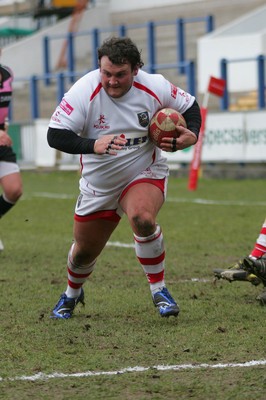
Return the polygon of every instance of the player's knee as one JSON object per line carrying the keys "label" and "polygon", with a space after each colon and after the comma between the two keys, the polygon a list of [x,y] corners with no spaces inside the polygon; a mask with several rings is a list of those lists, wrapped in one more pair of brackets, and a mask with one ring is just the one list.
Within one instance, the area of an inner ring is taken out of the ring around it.
{"label": "player's knee", "polygon": [[18,187],[13,187],[6,190],[5,191],[5,198],[12,203],[16,203],[22,195],[23,193],[22,187],[20,186],[16,186]]}
{"label": "player's knee", "polygon": [[80,246],[75,246],[75,250],[73,254],[72,255],[72,260],[75,265],[83,266],[89,264],[96,259],[96,257],[95,253],[87,246],[78,245]]}
{"label": "player's knee", "polygon": [[147,212],[141,215],[139,214],[134,215],[132,219],[133,227],[134,225],[135,230],[139,236],[143,236],[144,237],[149,236],[153,234],[155,229],[155,223],[150,213]]}

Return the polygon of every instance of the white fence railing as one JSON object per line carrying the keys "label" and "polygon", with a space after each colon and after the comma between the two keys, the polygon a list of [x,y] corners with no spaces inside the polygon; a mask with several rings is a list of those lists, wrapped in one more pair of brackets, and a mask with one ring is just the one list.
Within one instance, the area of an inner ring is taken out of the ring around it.
{"label": "white fence railing", "polygon": [[[266,111],[254,111],[252,112],[227,112],[211,113],[207,114],[206,129],[204,136],[202,154],[202,163],[266,163]],[[21,166],[44,167],[50,167],[79,168],[79,155],[72,155],[59,152],[49,147],[47,140],[48,119],[37,119],[32,123],[20,125],[20,129],[14,130],[10,123],[10,134],[16,144],[14,150],[19,154],[18,161]],[[165,153],[170,164],[190,163],[193,156],[194,146],[189,148],[175,153]]]}

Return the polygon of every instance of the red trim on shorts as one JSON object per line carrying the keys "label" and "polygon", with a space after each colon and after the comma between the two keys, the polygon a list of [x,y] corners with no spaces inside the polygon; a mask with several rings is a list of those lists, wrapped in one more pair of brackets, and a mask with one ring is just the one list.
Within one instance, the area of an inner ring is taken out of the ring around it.
{"label": "red trim on shorts", "polygon": [[121,218],[116,212],[115,210],[102,210],[104,211],[99,211],[94,213],[82,216],[83,215],[74,214],[74,219],[79,222],[85,222],[98,219],[103,219],[115,222],[119,222]]}
{"label": "red trim on shorts", "polygon": [[162,192],[164,195],[165,189],[165,178],[158,180],[160,179],[156,179],[145,178],[141,179],[134,181],[127,186],[123,191],[119,199],[119,202],[125,196],[129,189],[137,184],[142,183],[149,183],[159,188]]}

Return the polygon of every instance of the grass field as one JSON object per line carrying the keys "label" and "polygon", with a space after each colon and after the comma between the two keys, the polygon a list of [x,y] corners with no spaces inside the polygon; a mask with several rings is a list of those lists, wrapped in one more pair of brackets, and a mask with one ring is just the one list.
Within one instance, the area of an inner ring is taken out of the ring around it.
{"label": "grass field", "polygon": [[84,287],[86,307],[78,306],[72,319],[66,322],[49,319],[51,310],[66,287],[66,257],[72,238],[72,222],[79,177],[77,172],[23,172],[24,195],[14,209],[1,220],[0,236],[6,247],[0,255],[0,286],[1,290],[0,313],[0,399],[83,399],[154,400],[165,399],[266,400],[266,384],[265,307],[261,307],[254,299],[263,288],[240,282],[230,283],[223,281],[213,282],[212,268],[228,266],[247,254],[252,248],[266,215],[266,180],[200,180],[197,192],[187,191],[187,179],[170,177],[168,191],[168,199],[157,220],[162,225],[166,246],[166,284],[182,310],[178,318],[162,319],[153,306],[146,278],[135,257],[131,230],[124,218],[99,259],[94,273]]}

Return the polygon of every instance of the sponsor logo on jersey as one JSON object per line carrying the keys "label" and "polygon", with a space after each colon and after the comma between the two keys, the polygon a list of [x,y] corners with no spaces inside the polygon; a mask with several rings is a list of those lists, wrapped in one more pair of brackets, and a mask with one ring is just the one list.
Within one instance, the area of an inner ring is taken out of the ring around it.
{"label": "sponsor logo on jersey", "polygon": [[185,98],[186,103],[187,103],[189,102],[191,97],[190,96],[189,94],[184,91],[180,90],[179,89],[178,95]]}
{"label": "sponsor logo on jersey", "polygon": [[142,127],[147,127],[149,123],[149,119],[148,112],[146,111],[142,111],[144,112],[141,112],[137,114],[139,122]]}
{"label": "sponsor logo on jersey", "polygon": [[13,96],[10,95],[0,95],[0,102],[2,103],[11,101],[11,97]]}
{"label": "sponsor logo on jersey", "polygon": [[104,115],[102,114],[100,114],[99,118],[98,118],[96,123],[94,124],[94,128],[104,130],[108,129],[111,127],[106,123],[106,119]]}
{"label": "sponsor logo on jersey", "polygon": [[74,109],[73,108],[65,99],[62,99],[61,104],[60,102],[60,107],[62,110],[66,112],[66,114],[70,115]]}
{"label": "sponsor logo on jersey", "polygon": [[57,122],[60,123],[61,123],[61,120],[59,119],[60,115],[60,112],[59,111],[55,111],[53,115],[52,116],[52,120]]}
{"label": "sponsor logo on jersey", "polygon": [[175,100],[176,99],[178,90],[176,86],[174,86],[171,82],[171,98],[172,96]]}
{"label": "sponsor logo on jersey", "polygon": [[126,144],[124,145],[128,147],[133,146],[137,146],[146,142],[148,138],[147,136],[141,136],[143,137],[132,138],[128,138]]}

